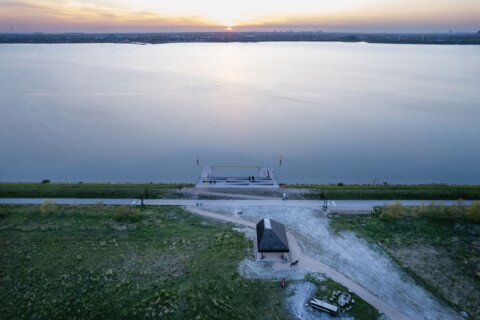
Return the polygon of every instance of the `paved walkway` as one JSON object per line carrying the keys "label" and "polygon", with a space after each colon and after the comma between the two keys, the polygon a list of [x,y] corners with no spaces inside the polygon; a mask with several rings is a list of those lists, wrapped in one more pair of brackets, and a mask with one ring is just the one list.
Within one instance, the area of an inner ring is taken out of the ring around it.
{"label": "paved walkway", "polygon": [[[312,272],[323,273],[336,282],[341,284],[354,292],[364,300],[391,319],[398,320],[407,319],[404,315],[377,297],[355,282],[343,275],[332,269],[328,266],[303,253],[294,235],[287,231],[287,238],[289,243],[290,253],[292,260],[300,260],[296,268],[298,268]],[[190,212],[207,217],[230,222],[252,228],[257,227],[254,223],[218,214],[201,209],[195,206],[190,206],[187,208]],[[283,269],[290,268],[288,264],[277,262],[273,266],[278,269]]]}
{"label": "paved walkway", "polygon": [[[144,200],[144,205],[169,205],[194,206],[198,203],[208,206],[270,206],[293,207],[300,207],[321,208],[323,205],[323,201],[313,200],[286,200],[276,199],[254,200],[203,200],[181,199],[159,199],[157,200]],[[116,205],[123,205],[140,204],[139,199],[89,199],[67,198],[50,198],[60,204],[95,204],[99,202],[103,202],[103,204]],[[356,208],[378,206],[395,203],[395,200],[335,200],[329,202],[329,207]],[[45,198],[0,198],[0,204],[41,204]],[[432,200],[399,200],[402,204],[408,206],[419,205],[424,201],[427,205]],[[434,200],[437,204],[442,203],[446,205],[450,205],[457,201],[451,200]],[[464,205],[471,205],[473,200],[465,200]]]}

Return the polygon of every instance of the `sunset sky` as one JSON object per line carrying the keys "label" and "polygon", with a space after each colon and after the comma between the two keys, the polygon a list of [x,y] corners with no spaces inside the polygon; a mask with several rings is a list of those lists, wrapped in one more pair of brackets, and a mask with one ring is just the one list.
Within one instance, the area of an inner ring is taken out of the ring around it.
{"label": "sunset sky", "polygon": [[448,32],[477,31],[480,27],[480,0],[474,0],[312,0],[297,0],[293,1],[261,0],[224,1],[218,0],[177,0],[171,1],[141,0],[0,0],[0,32],[10,32],[10,25],[17,32],[154,32],[177,31],[224,31],[228,26],[237,31],[257,31],[292,30],[375,32]]}

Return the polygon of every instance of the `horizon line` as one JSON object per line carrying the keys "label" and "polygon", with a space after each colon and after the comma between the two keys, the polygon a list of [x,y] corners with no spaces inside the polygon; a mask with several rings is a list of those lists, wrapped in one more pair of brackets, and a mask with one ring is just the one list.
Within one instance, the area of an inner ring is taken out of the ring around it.
{"label": "horizon line", "polygon": [[305,29],[307,30],[275,30],[267,31],[257,30],[243,31],[231,30],[209,31],[135,31],[128,31],[124,32],[116,31],[109,32],[101,31],[97,32],[81,31],[61,31],[57,32],[41,31],[23,31],[19,32],[5,31],[0,31],[0,34],[16,35],[27,34],[66,34],[70,35],[91,34],[163,34],[186,33],[223,33],[227,34],[238,33],[313,33],[336,34],[476,34],[480,33],[480,29],[471,31],[455,31],[451,30],[445,31],[427,31],[429,32],[413,31],[409,32],[405,31],[397,31],[399,32],[387,31],[382,32],[380,31],[371,32],[365,31],[333,31],[311,30]]}

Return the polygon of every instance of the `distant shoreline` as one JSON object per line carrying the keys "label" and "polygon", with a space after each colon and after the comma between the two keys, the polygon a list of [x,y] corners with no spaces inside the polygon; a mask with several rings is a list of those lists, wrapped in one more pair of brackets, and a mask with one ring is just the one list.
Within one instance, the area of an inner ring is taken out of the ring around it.
{"label": "distant shoreline", "polygon": [[480,45],[480,32],[463,33],[339,33],[307,31],[303,32],[183,32],[161,33],[42,33],[38,32],[32,33],[0,33],[0,44],[15,44],[26,43],[30,44],[95,43],[113,43],[142,45],[147,44],[186,43],[224,43],[243,42],[247,43],[270,42],[347,42],[354,43],[359,42],[385,44],[418,44],[441,45]]}
{"label": "distant shoreline", "polygon": [[[152,187],[174,188],[179,186],[186,187],[194,187],[196,183],[188,182],[123,182],[119,181],[111,182],[100,182],[78,181],[73,182],[55,181],[47,181],[22,181],[12,182],[6,181],[0,182],[0,186],[35,186],[39,185],[48,186],[71,186],[88,187],[92,186],[97,187]],[[431,188],[462,188],[460,187],[480,188],[480,184],[440,183],[403,183],[374,184],[364,183],[366,184],[356,183],[327,183],[323,184],[319,183],[291,183],[279,182],[279,184],[284,185],[288,188],[356,188],[377,188],[381,189],[390,188],[422,188],[426,187]]]}

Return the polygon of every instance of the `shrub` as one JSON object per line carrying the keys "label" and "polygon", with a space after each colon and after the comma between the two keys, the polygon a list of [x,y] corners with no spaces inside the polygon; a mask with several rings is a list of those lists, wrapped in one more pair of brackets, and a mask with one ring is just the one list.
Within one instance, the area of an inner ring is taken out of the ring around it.
{"label": "shrub", "polygon": [[117,208],[116,206],[113,216],[113,218],[118,221],[127,221],[134,222],[139,220],[140,219],[140,215],[139,211],[130,207],[126,206],[118,206]]}
{"label": "shrub", "polygon": [[480,223],[480,202],[478,201],[474,202],[470,207],[466,206],[463,199],[459,199],[458,201],[450,206],[446,206],[445,204],[441,203],[438,204],[433,201],[427,205],[423,202],[419,207],[413,207],[408,210],[404,208],[402,204],[398,201],[394,204],[384,206],[380,215],[379,218],[383,220],[394,220],[409,216],[417,218],[424,218],[438,220],[444,220],[463,221],[466,219],[474,223]]}
{"label": "shrub", "polygon": [[337,182],[337,186],[342,187],[344,186],[344,183],[343,182],[339,182],[338,184]]}
{"label": "shrub", "polygon": [[383,206],[383,210],[379,217],[382,220],[394,220],[402,218],[404,215],[404,206],[398,201],[397,201],[393,204]]}
{"label": "shrub", "polygon": [[3,218],[5,218],[7,215],[7,211],[5,207],[4,206],[0,206],[0,219]]}
{"label": "shrub", "polygon": [[44,181],[43,179],[41,183],[43,184],[47,184],[51,182],[49,179],[44,179]]}
{"label": "shrub", "polygon": [[58,211],[58,206],[56,202],[52,200],[48,199],[45,199],[40,206],[40,211],[45,214],[49,214],[54,213]]}
{"label": "shrub", "polygon": [[439,219],[454,219],[453,217],[451,208],[450,208],[444,205],[446,204],[441,203],[437,205],[436,206],[436,215],[437,215]]}
{"label": "shrub", "polygon": [[102,200],[100,200],[96,202],[93,207],[94,209],[93,211],[98,214],[102,213],[104,205],[104,201]]}
{"label": "shrub", "polygon": [[426,203],[422,202],[418,210],[418,214],[420,218],[435,218],[436,216],[436,209],[435,202],[431,201],[429,205],[425,205],[425,204]]}
{"label": "shrub", "polygon": [[466,206],[463,199],[460,198],[459,200],[450,207],[450,217],[448,218],[455,220],[461,220],[465,218],[465,215],[467,207]]}
{"label": "shrub", "polygon": [[453,216],[455,216],[452,212],[452,208],[450,207],[445,206],[443,203],[437,204],[433,201],[429,203],[431,204],[426,205],[422,201],[422,204],[418,207],[416,216],[419,218],[440,219],[454,219]]}
{"label": "shrub", "polygon": [[480,203],[479,201],[475,201],[473,204],[466,209],[465,217],[469,220],[474,223],[480,223]]}

